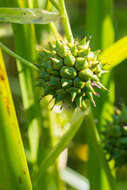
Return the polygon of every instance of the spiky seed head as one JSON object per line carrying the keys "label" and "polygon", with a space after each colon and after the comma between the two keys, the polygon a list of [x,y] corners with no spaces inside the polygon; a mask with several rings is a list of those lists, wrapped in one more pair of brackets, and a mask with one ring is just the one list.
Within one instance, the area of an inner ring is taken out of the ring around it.
{"label": "spiky seed head", "polygon": [[75,41],[72,43],[70,43],[58,40],[54,43],[50,43],[48,49],[43,49],[38,53],[39,57],[38,60],[39,64],[38,65],[40,69],[38,79],[40,81],[39,86],[42,84],[43,89],[44,87],[44,96],[48,95],[52,95],[55,100],[55,103],[64,102],[70,104],[74,107],[79,107],[82,109],[86,108],[86,100],[88,99],[95,105],[94,99],[94,95],[97,95],[94,88],[105,88],[100,81],[100,77],[103,72],[102,67],[103,65],[99,62],[98,57],[98,53],[92,51],[88,42],[85,37],[82,41]]}

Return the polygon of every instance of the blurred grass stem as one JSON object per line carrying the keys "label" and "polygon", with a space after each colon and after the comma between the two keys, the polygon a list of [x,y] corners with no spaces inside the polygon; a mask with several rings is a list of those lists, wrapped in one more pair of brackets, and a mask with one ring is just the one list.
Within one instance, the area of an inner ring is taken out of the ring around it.
{"label": "blurred grass stem", "polygon": [[30,62],[18,55],[14,52],[11,50],[6,46],[2,43],[0,41],[0,47],[7,53],[16,59],[20,61],[21,61],[21,63],[28,67],[33,69],[37,71],[39,70],[34,64]]}

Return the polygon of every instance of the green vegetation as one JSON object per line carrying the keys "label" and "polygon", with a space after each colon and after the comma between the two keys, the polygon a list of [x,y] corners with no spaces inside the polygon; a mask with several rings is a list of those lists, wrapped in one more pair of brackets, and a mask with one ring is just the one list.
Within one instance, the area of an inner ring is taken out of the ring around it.
{"label": "green vegetation", "polygon": [[[49,0],[41,1],[37,0],[29,1],[12,0],[0,1],[0,190],[15,190],[19,189],[24,190],[72,190],[76,189],[81,190],[123,190],[127,188],[127,157],[126,153],[127,145],[127,136],[126,132],[127,118],[127,107],[123,104],[127,103],[125,85],[121,85],[122,78],[126,82],[126,64],[127,52],[127,41],[126,14],[125,7],[127,8],[126,2],[118,0],[115,2],[112,0],[88,0],[84,1],[80,0],[65,0]],[[115,106],[119,107],[121,110],[115,110]]]}

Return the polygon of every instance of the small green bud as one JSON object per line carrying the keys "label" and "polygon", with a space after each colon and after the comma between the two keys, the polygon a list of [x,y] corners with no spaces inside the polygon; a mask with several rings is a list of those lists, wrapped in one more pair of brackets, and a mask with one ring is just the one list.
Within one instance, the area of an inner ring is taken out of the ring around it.
{"label": "small green bud", "polygon": [[89,45],[90,41],[85,42],[87,41],[84,39],[79,43],[78,48],[78,49],[84,51],[82,50],[86,50],[83,52],[87,52],[87,55],[90,50],[90,46]]}
{"label": "small green bud", "polygon": [[87,42],[86,37],[82,39],[79,43],[82,47],[83,46],[87,44]]}
{"label": "small green bud", "polygon": [[75,57],[70,54],[67,54],[65,58],[64,59],[64,64],[67,66],[73,66],[75,63]]}
{"label": "small green bud", "polygon": [[72,84],[72,80],[66,79],[61,79],[62,87],[70,87]]}
{"label": "small green bud", "polygon": [[85,69],[87,66],[88,68],[88,63],[86,59],[81,57],[79,57],[76,59],[76,63],[75,66],[78,71]]}
{"label": "small green bud", "polygon": [[61,94],[59,94],[56,96],[55,103],[57,103],[63,100],[64,98],[65,100],[65,94],[63,93]]}
{"label": "small green bud", "polygon": [[59,88],[61,89],[57,89],[56,92],[57,95],[62,94],[66,95],[64,94],[66,94],[65,89]]}
{"label": "small green bud", "polygon": [[53,51],[55,50],[56,46],[50,42],[49,43],[49,49]]}
{"label": "small green bud", "polygon": [[97,74],[101,73],[102,71],[101,65],[99,64],[98,64],[95,69],[94,72]]}
{"label": "small green bud", "polygon": [[89,60],[95,60],[95,56],[94,52],[89,52],[87,58]]}
{"label": "small green bud", "polygon": [[67,92],[70,93],[72,98],[72,102],[73,102],[78,93],[82,92],[81,91],[80,89],[73,87],[70,88],[69,89],[68,87]]}
{"label": "small green bud", "polygon": [[58,40],[56,42],[56,50],[58,55],[62,57],[66,56],[68,52],[68,48],[65,44]]}
{"label": "small green bud", "polygon": [[49,79],[49,75],[46,71],[42,71],[38,78],[44,79],[47,80]]}
{"label": "small green bud", "polygon": [[56,70],[60,70],[63,65],[62,61],[59,60],[55,58],[51,58],[51,59],[53,63],[53,68]]}
{"label": "small green bud", "polygon": [[81,107],[82,105],[82,96],[80,95],[78,95],[75,99],[77,106]]}
{"label": "small green bud", "polygon": [[85,82],[81,81],[79,77],[76,77],[74,80],[74,87],[79,88],[83,88],[85,86]]}
{"label": "small green bud", "polygon": [[88,49],[82,49],[78,51],[78,56],[80,57],[84,57],[88,55]]}
{"label": "small green bud", "polygon": [[60,78],[56,77],[51,76],[53,77],[50,78],[49,85],[53,86],[57,88],[60,86]]}
{"label": "small green bud", "polygon": [[86,81],[93,78],[93,72],[89,69],[85,69],[79,72],[79,77],[82,81]]}
{"label": "small green bud", "polygon": [[75,69],[72,67],[63,66],[60,71],[60,73],[61,77],[69,79],[71,79],[75,78],[77,74]]}
{"label": "small green bud", "polygon": [[49,73],[52,71],[52,67],[51,62],[49,59],[47,62],[44,62],[41,64],[44,69]]}
{"label": "small green bud", "polygon": [[76,46],[76,44],[74,44],[70,47],[72,55],[76,57],[78,52],[78,50]]}
{"label": "small green bud", "polygon": [[40,56],[41,56],[43,61],[48,60],[52,55],[51,51],[47,50],[48,49],[44,49],[40,52]]}
{"label": "small green bud", "polygon": [[54,70],[50,73],[55,76],[59,76],[59,72],[55,70]]}
{"label": "small green bud", "polygon": [[40,79],[38,83],[37,82],[36,86],[41,87],[45,87],[46,84],[45,81],[46,80]]}
{"label": "small green bud", "polygon": [[54,93],[54,90],[51,88],[52,87],[47,85],[45,88],[44,92],[44,96],[51,95],[55,94]]}

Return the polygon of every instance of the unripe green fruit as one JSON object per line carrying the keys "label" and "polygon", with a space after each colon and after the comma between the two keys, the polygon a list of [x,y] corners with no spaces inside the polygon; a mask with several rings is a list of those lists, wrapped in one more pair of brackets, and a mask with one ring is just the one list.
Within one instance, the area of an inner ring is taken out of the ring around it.
{"label": "unripe green fruit", "polygon": [[73,66],[75,63],[75,57],[70,54],[67,54],[64,59],[64,64],[67,66]]}
{"label": "unripe green fruit", "polygon": [[52,67],[51,62],[49,59],[47,62],[43,62],[42,65],[44,69],[45,67],[45,69],[49,74],[52,70]]}
{"label": "unripe green fruit", "polygon": [[78,106],[82,109],[86,109],[86,101],[89,100],[95,105],[94,98],[97,94],[95,91],[94,87],[106,89],[100,82],[100,78],[102,71],[101,63],[98,61],[98,57],[95,52],[92,52],[89,45],[89,41],[86,41],[86,37],[81,41],[75,41],[71,43],[66,42],[57,40],[55,44],[49,44],[49,49],[42,49],[42,53],[39,53],[38,61],[39,75],[38,80],[40,80],[39,86],[41,85],[44,89],[44,96],[48,95],[52,95],[56,103],[60,102],[70,104],[74,108]]}
{"label": "unripe green fruit", "polygon": [[93,72],[89,69],[85,69],[79,72],[79,77],[82,81],[86,81],[93,78]]}
{"label": "unripe green fruit", "polygon": [[86,57],[88,53],[88,49],[82,49],[78,51],[78,56],[81,57]]}
{"label": "unripe green fruit", "polygon": [[83,88],[85,86],[85,82],[81,81],[79,77],[76,77],[74,80],[74,87],[81,88]]}
{"label": "unripe green fruit", "polygon": [[60,41],[57,40],[56,43],[56,50],[58,55],[62,57],[66,56],[69,51],[67,46]]}
{"label": "unripe green fruit", "polygon": [[49,81],[49,75],[46,71],[42,71],[40,75],[39,74],[39,78],[44,79],[47,81],[48,79]]}
{"label": "unripe green fruit", "polygon": [[55,58],[51,58],[53,64],[53,68],[56,70],[60,70],[63,65],[63,62],[62,61]]}
{"label": "unripe green fruit", "polygon": [[49,85],[53,86],[57,88],[61,87],[60,86],[60,78],[51,76],[49,83]]}
{"label": "unripe green fruit", "polygon": [[61,77],[69,79],[74,79],[75,78],[77,74],[75,69],[72,67],[63,66],[60,71],[60,73]]}
{"label": "unripe green fruit", "polygon": [[95,56],[96,55],[92,52],[89,52],[88,55],[87,59],[90,60],[94,60]]}
{"label": "unripe green fruit", "polygon": [[66,79],[61,78],[63,79],[61,79],[62,87],[70,87],[72,84],[72,80]]}
{"label": "unripe green fruit", "polygon": [[78,53],[78,48],[77,50],[76,44],[74,44],[70,47],[72,55],[76,57]]}
{"label": "unripe green fruit", "polygon": [[54,70],[50,73],[55,76],[59,76],[59,72],[55,70]]}
{"label": "unripe green fruit", "polygon": [[110,157],[109,161],[112,160],[113,160],[115,164],[115,168],[119,169],[122,167],[126,166],[127,160],[127,129],[126,124],[127,126],[127,108],[124,104],[120,110],[115,108],[114,110],[114,114],[112,117],[112,121],[106,121],[106,125],[102,126],[103,131],[100,131],[100,135],[102,139],[102,143],[101,143],[104,149],[106,154]]}
{"label": "unripe green fruit", "polygon": [[88,68],[88,63],[86,59],[82,57],[78,57],[77,59],[76,57],[76,62],[75,66],[78,71],[85,69],[87,66]]}

